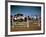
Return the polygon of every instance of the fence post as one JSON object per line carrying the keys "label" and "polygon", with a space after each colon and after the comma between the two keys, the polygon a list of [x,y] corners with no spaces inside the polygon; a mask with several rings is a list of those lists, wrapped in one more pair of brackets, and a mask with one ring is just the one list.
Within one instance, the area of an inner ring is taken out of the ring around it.
{"label": "fence post", "polygon": [[39,20],[40,20],[38,16],[38,25],[39,27],[40,25],[40,21]]}
{"label": "fence post", "polygon": [[29,21],[27,16],[27,28],[29,28]]}
{"label": "fence post", "polygon": [[15,24],[13,20],[14,16],[12,19],[12,28],[14,28],[14,24]]}

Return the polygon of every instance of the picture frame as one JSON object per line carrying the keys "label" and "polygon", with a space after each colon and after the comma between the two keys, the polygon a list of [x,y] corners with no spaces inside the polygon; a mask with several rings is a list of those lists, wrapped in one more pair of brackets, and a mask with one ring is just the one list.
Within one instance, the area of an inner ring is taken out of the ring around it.
{"label": "picture frame", "polygon": [[[17,1],[6,1],[6,2],[5,6],[6,4],[5,9],[5,35],[9,35],[7,36],[11,35],[9,36],[14,36],[27,35],[36,35],[45,34],[45,3],[41,2],[29,2]],[[41,14],[41,28],[40,26],[41,29],[37,31],[38,30],[34,31],[20,31],[22,30],[18,31],[10,31],[10,26],[11,28],[10,23],[10,14],[13,14],[9,11],[11,11],[10,7],[11,9],[11,5],[16,5],[15,8],[18,4],[18,6],[27,6],[27,7],[31,6],[40,7],[42,9],[40,10],[41,12],[40,16]]]}

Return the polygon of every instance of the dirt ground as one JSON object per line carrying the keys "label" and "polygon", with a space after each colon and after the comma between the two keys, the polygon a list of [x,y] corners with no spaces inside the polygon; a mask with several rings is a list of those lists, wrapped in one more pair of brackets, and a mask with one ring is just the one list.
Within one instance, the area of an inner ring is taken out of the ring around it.
{"label": "dirt ground", "polygon": [[[29,27],[27,27],[27,22],[14,22],[15,26],[14,24],[14,28],[13,29],[11,25],[11,32],[18,31],[32,31],[37,30],[41,30],[41,22],[38,22],[37,20],[35,21],[29,21]],[[17,23],[17,24],[16,25],[16,23]]]}

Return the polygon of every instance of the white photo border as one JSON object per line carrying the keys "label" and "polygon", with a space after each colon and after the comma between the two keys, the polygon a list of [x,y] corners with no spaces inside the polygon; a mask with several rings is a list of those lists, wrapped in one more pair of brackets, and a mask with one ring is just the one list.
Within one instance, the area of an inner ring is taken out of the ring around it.
{"label": "white photo border", "polygon": [[[43,33],[44,30],[43,25],[43,11],[44,13],[43,8],[43,4],[36,4],[28,3],[24,3],[12,2],[8,2],[8,35],[14,35],[25,34],[33,34],[37,33],[35,34],[39,33]],[[28,6],[41,6],[41,30],[37,31],[25,31],[27,32],[23,31],[19,31],[15,32],[10,32],[10,13],[11,15],[10,10],[10,5],[17,5]]]}

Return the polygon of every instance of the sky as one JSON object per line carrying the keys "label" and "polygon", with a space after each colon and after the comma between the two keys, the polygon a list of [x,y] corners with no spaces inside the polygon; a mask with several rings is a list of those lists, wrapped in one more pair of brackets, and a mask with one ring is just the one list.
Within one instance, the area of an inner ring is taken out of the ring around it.
{"label": "sky", "polygon": [[36,6],[23,6],[15,5],[11,5],[10,11],[11,9],[11,15],[13,16],[17,14],[18,13],[20,13],[24,15],[25,16],[40,16],[41,14],[41,7],[39,6],[40,7]]}

